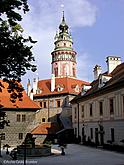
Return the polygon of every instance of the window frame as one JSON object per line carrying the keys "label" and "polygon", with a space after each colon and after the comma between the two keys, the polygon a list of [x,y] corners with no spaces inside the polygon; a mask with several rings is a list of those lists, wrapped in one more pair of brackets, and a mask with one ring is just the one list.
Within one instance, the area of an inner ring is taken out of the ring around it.
{"label": "window frame", "polygon": [[26,115],[24,114],[22,114],[22,122],[25,122],[26,120]]}
{"label": "window frame", "polygon": [[84,117],[84,105],[80,106],[82,107],[81,111],[81,115],[83,119]]}
{"label": "window frame", "polygon": [[94,116],[93,115],[93,105],[94,104],[90,103],[90,110],[89,108],[90,112],[90,117]]}
{"label": "window frame", "polygon": [[58,108],[62,107],[61,106],[61,100],[56,100],[57,109]]}
{"label": "window frame", "polygon": [[21,140],[23,139],[23,133],[19,133],[18,135],[18,139]]}
{"label": "window frame", "polygon": [[109,105],[110,115],[113,115],[114,113],[114,98],[110,98],[109,101]]}
{"label": "window frame", "polygon": [[90,128],[90,138],[93,139],[93,128]]}
{"label": "window frame", "polygon": [[78,118],[77,117],[77,108],[75,106],[74,111],[74,119]]}
{"label": "window frame", "polygon": [[43,107],[46,108],[47,108],[47,102],[45,101],[43,101]]}
{"label": "window frame", "polygon": [[1,140],[6,140],[5,135],[5,133],[2,133],[1,136]]}
{"label": "window frame", "polygon": [[46,121],[45,118],[42,118],[42,122],[45,122]]}
{"label": "window frame", "polygon": [[100,116],[103,116],[103,101],[99,101],[99,112]]}
{"label": "window frame", "polygon": [[41,100],[40,102],[40,106],[42,109],[43,104]]}
{"label": "window frame", "polygon": [[16,122],[21,122],[21,116],[22,115],[18,114],[16,116]]}

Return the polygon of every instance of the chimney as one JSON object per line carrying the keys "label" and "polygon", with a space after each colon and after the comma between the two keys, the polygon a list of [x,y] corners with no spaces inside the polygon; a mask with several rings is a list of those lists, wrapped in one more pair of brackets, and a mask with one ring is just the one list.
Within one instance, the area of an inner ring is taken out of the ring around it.
{"label": "chimney", "polygon": [[30,99],[33,100],[33,92],[31,92],[30,95]]}
{"label": "chimney", "polygon": [[108,56],[106,61],[107,63],[108,73],[111,73],[120,63],[121,65],[121,58],[120,57],[112,56]]}
{"label": "chimney", "polygon": [[98,78],[102,71],[101,66],[97,65],[96,65],[93,71],[94,73],[94,78],[95,80],[98,79]]}
{"label": "chimney", "polygon": [[36,94],[37,92],[38,79],[34,78],[33,83],[33,94]]}
{"label": "chimney", "polygon": [[51,91],[52,93],[55,89],[55,76],[56,75],[52,74],[51,81]]}
{"label": "chimney", "polygon": [[28,78],[27,89],[27,95],[30,96],[31,91],[31,87],[30,80]]}

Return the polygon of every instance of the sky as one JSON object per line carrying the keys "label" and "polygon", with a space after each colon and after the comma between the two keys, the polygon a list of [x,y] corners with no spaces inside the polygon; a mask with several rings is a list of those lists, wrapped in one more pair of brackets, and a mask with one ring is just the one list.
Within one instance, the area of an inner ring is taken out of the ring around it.
{"label": "sky", "polygon": [[101,65],[103,72],[107,70],[106,61],[106,57],[110,55],[117,56],[121,57],[123,63],[124,59],[124,0],[29,0],[28,3],[30,7],[30,10],[27,14],[23,15],[23,20],[21,24],[24,30],[24,34],[32,36],[33,39],[37,41],[32,50],[35,58],[35,63],[37,66],[37,70],[34,74],[29,71],[25,76],[22,77],[22,82],[25,88],[29,78],[32,82],[34,78],[38,76],[40,80],[41,79],[47,79],[51,78],[51,53],[54,49],[54,37],[62,18],[62,11],[64,10],[66,20],[73,38],[73,47],[77,54],[77,78],[86,81],[93,81],[93,69],[96,64]]}

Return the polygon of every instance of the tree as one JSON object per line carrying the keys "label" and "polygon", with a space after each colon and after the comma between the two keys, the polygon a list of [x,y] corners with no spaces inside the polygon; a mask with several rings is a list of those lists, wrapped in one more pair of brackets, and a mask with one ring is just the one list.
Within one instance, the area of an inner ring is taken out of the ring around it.
{"label": "tree", "polygon": [[[29,70],[36,71],[36,66],[32,63],[34,62],[34,58],[31,50],[32,48],[32,44],[33,44],[37,41],[33,41],[31,37],[25,38],[23,36],[23,30],[20,24],[19,23],[22,19],[22,17],[20,13],[20,11],[24,11],[24,14],[29,11],[29,7],[27,3],[27,0],[0,0],[0,79],[2,79],[9,84],[8,87],[8,92],[11,93],[11,101],[14,102],[18,98],[20,99],[22,96],[23,87],[20,85],[21,77],[21,76],[25,74],[27,70]],[[4,88],[4,86],[2,82],[0,82],[0,92],[2,92],[2,88]]]}

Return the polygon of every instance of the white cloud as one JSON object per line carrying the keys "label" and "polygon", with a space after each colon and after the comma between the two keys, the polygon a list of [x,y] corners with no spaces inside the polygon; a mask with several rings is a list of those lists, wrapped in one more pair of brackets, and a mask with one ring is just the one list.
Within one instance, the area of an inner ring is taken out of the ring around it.
{"label": "white cloud", "polygon": [[[35,0],[30,0],[30,11],[25,15],[23,17],[22,25],[25,30],[25,33],[32,36],[33,39],[39,41],[35,45],[33,49],[34,54],[38,68],[38,72],[39,76],[40,79],[47,78],[51,77],[51,52],[53,51],[54,47],[54,36],[57,29],[58,31],[58,27],[61,21],[62,13],[61,3],[62,4],[64,4],[65,18],[66,16],[67,23],[72,29],[75,28],[87,26],[91,26],[95,23],[96,19],[96,14],[97,10],[95,6],[91,4],[89,0],[59,0],[61,1],[53,0],[42,0],[33,1]],[[24,78],[23,80],[23,84],[25,84],[27,79],[28,79],[28,76],[31,77],[28,73]],[[82,62],[82,65],[84,60],[86,60],[87,59],[83,57],[80,58],[84,58]],[[78,62],[78,65],[80,65],[80,62]],[[79,66],[78,69],[80,69]]]}
{"label": "white cloud", "polygon": [[93,5],[87,0],[68,0],[68,4],[69,3],[66,7],[65,5],[65,9],[67,12],[68,19],[70,22],[72,27],[77,27],[92,26],[94,24],[96,20],[96,16],[97,8]]}
{"label": "white cloud", "polygon": [[90,60],[89,57],[91,56],[86,53],[82,51],[83,52],[78,53],[80,54],[82,54],[77,57],[77,64],[78,62],[77,69],[77,75],[79,79],[83,79],[82,80],[91,82],[93,79],[93,70],[94,64]]}

